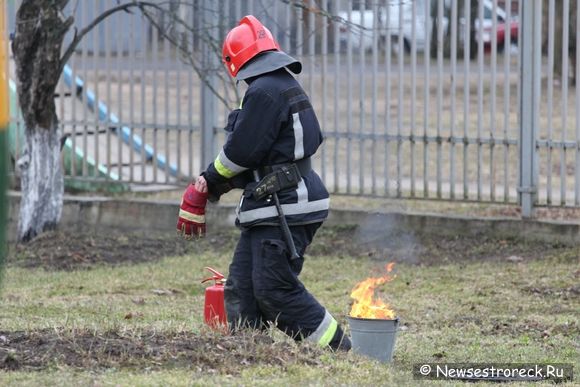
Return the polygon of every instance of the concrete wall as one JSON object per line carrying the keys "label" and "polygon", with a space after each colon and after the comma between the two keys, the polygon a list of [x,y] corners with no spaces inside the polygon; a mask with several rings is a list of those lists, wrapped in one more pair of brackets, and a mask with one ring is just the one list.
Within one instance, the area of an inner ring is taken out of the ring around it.
{"label": "concrete wall", "polygon": [[[327,225],[358,225],[380,233],[381,230],[388,230],[388,235],[395,233],[437,236],[467,236],[486,235],[499,238],[517,238],[527,240],[539,240],[553,243],[576,244],[580,243],[580,224],[574,223],[526,220],[511,218],[480,218],[431,214],[403,213],[394,212],[388,213],[374,213],[333,209],[330,213]],[[74,232],[96,232],[107,230],[121,230],[157,234],[174,234],[179,206],[177,201],[124,200],[120,199],[97,197],[65,197],[65,201],[60,229]],[[233,206],[210,205],[207,209],[208,232],[226,227],[234,227],[235,215]],[[15,241],[19,201],[19,193],[9,193],[9,217],[8,240]]]}

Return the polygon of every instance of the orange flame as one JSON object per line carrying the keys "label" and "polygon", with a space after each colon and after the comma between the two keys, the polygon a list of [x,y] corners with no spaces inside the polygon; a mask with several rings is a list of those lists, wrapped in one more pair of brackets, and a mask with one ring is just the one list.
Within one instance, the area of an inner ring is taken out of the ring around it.
{"label": "orange flame", "polygon": [[386,270],[386,275],[376,278],[368,278],[358,283],[351,292],[350,297],[355,300],[352,306],[350,314],[351,317],[365,318],[370,319],[395,319],[395,312],[388,304],[377,298],[374,298],[374,293],[376,288],[395,278],[395,276],[390,274],[394,268],[394,263],[389,263],[385,266]]}

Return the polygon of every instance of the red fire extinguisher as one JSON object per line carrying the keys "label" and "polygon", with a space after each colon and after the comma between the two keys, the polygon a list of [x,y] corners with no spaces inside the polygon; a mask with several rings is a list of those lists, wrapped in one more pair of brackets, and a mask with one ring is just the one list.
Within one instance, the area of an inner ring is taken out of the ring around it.
{"label": "red fire extinguisher", "polygon": [[227,327],[227,320],[224,302],[224,285],[226,280],[222,274],[210,267],[204,267],[208,270],[213,273],[213,276],[206,278],[201,282],[203,283],[207,281],[214,280],[214,284],[206,288],[205,293],[204,316],[205,323],[214,329],[223,329]]}

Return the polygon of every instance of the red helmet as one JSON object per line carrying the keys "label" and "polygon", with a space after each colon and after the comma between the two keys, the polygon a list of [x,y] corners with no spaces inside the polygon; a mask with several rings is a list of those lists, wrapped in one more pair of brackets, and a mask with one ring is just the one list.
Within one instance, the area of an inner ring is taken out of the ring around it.
{"label": "red helmet", "polygon": [[237,27],[233,28],[226,36],[223,46],[223,60],[231,75],[235,77],[242,66],[261,52],[281,49],[271,33],[255,16],[249,15],[242,18]]}

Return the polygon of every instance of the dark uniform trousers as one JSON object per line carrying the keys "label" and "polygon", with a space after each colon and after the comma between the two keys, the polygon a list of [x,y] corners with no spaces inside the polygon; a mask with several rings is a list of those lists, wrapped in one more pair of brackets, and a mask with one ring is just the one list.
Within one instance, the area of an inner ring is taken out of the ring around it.
{"label": "dark uniform trousers", "polygon": [[308,336],[315,331],[325,315],[325,309],[306,289],[298,277],[302,269],[304,252],[312,240],[321,223],[289,227],[300,258],[291,260],[279,226],[256,226],[243,230],[234,254],[225,288],[225,305],[230,327],[243,327],[264,328],[267,321],[274,322],[278,328],[297,340]]}

